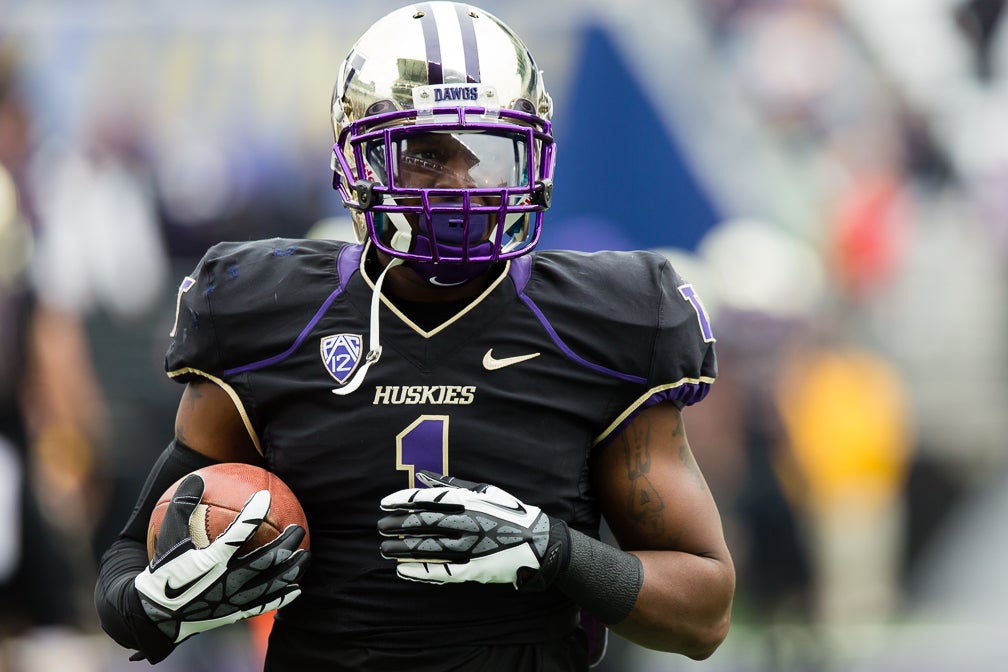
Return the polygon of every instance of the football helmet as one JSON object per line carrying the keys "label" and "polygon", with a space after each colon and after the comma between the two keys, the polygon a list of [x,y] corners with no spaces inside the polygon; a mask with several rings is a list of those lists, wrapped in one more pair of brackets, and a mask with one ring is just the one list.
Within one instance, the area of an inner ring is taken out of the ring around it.
{"label": "football helmet", "polygon": [[552,101],[544,86],[542,74],[522,40],[495,16],[473,6],[451,2],[425,2],[404,7],[381,18],[360,37],[339,69],[332,100],[334,186],[351,212],[358,242],[369,239],[378,250],[397,258],[434,285],[458,285],[478,276],[495,262],[527,254],[538,242],[544,211],[550,206],[555,150],[551,129]]}

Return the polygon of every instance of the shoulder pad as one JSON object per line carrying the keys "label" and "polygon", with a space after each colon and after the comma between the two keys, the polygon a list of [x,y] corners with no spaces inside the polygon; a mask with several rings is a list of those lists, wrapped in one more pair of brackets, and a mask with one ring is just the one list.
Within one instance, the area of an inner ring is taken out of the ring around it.
{"label": "shoulder pad", "polygon": [[[341,250],[357,248],[337,241],[278,239],[220,243],[210,248],[190,275],[184,278],[179,288],[175,322],[172,328],[165,366],[169,375],[184,380],[193,372],[220,376],[229,369],[268,357],[289,347],[299,331],[328,297],[345,285],[347,278],[340,278],[337,263]],[[344,266],[344,276],[354,272]]]}

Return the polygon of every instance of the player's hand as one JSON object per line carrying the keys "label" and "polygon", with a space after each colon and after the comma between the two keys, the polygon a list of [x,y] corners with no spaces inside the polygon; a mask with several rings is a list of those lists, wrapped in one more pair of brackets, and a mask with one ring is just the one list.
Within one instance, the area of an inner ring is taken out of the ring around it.
{"label": "player's hand", "polygon": [[301,594],[298,582],[307,565],[309,554],[298,547],[306,532],[298,525],[290,525],[272,542],[244,555],[236,555],[237,549],[254,534],[270,508],[270,493],[264,490],[252,495],[231,525],[206,547],[198,549],[190,535],[189,520],[200,501],[204,490],[204,481],[197,475],[190,475],[179,486],[166,512],[158,537],[154,557],[147,568],[135,578],[134,585],[146,614],[163,637],[143,637],[140,651],[133,659],[147,658],[152,663],[167,656],[176,644],[195,634],[285,606]]}
{"label": "player's hand", "polygon": [[471,581],[483,583],[510,583],[523,590],[541,590],[551,585],[570,560],[570,535],[566,524],[543,513],[538,507],[526,504],[498,487],[420,471],[416,479],[431,487],[400,490],[382,499],[381,508],[390,513],[378,520],[378,529],[385,538],[379,546],[382,557],[398,560],[397,574],[404,579],[438,584]]}

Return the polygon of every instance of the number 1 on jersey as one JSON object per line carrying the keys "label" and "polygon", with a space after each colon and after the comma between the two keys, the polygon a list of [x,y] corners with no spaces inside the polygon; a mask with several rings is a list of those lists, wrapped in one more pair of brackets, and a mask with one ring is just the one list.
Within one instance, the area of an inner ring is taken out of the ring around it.
{"label": "number 1 on jersey", "polygon": [[440,474],[448,474],[448,435],[449,415],[422,415],[396,436],[396,469],[408,472],[409,482],[408,487],[420,487],[415,478],[415,471],[425,469]]}
{"label": "number 1 on jersey", "polygon": [[703,339],[706,342],[715,342],[709,318],[701,301],[694,288],[689,284],[684,284],[677,288],[680,293],[691,305],[696,313]]}

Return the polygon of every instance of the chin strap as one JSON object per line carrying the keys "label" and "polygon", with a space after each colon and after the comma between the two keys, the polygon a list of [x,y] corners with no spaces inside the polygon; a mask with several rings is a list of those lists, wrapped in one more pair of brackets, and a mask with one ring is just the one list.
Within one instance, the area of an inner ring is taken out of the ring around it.
{"label": "chin strap", "polygon": [[[409,252],[413,239],[413,232],[412,228],[403,214],[396,212],[384,213],[388,220],[392,223],[395,228],[390,244],[392,248],[401,252]],[[389,199],[394,203],[395,199]]]}
{"label": "chin strap", "polygon": [[378,361],[382,352],[379,336],[379,315],[381,288],[387,273],[394,267],[403,263],[401,258],[393,258],[380,274],[375,284],[372,296],[370,310],[370,325],[369,350],[361,367],[346,385],[332,390],[334,394],[342,396],[353,392],[360,387],[370,366]]}

